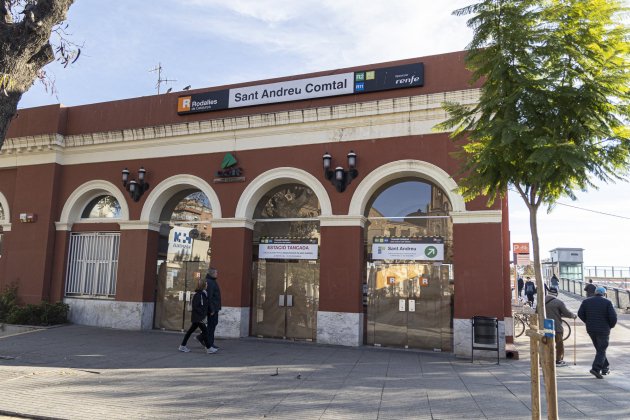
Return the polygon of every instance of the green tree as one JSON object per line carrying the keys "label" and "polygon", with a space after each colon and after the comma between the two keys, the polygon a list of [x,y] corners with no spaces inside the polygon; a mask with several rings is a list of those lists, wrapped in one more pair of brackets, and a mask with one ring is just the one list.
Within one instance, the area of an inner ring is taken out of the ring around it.
{"label": "green tree", "polygon": [[[56,58],[66,65],[77,59],[80,51],[75,45],[68,41],[60,24],[66,19],[66,14],[74,0],[0,0],[0,149],[3,144],[10,123],[16,113],[18,104],[22,96],[31,86],[36,79],[50,84],[42,68]],[[51,44],[51,34],[56,34],[56,41]]]}
{"label": "green tree", "polygon": [[[551,210],[560,197],[575,199],[574,192],[594,187],[594,182],[623,180],[627,174],[630,151],[629,130],[627,125],[629,113],[629,32],[621,14],[628,12],[619,0],[485,0],[455,11],[455,15],[473,15],[467,22],[474,32],[472,43],[467,48],[467,65],[473,73],[473,81],[483,80],[479,102],[472,106],[453,103],[444,104],[449,119],[436,127],[441,130],[453,130],[452,137],[466,139],[458,153],[464,164],[460,190],[466,200],[485,195],[491,203],[512,188],[519,193],[529,210],[537,290],[544,290],[540,264],[537,212],[543,203]],[[545,316],[545,305],[537,305],[540,325]]]}
{"label": "green tree", "polygon": [[461,192],[467,200],[486,194],[490,204],[512,187],[520,194],[529,209],[535,268],[538,287],[542,287],[537,222],[537,211],[543,203],[552,208],[559,198],[565,196],[575,199],[574,191],[584,191],[598,180],[607,182],[624,179],[627,174],[630,151],[628,120],[630,79],[628,27],[618,20],[625,9],[618,0],[488,0],[454,11],[458,15],[474,14],[467,24],[474,29],[474,38],[468,47],[467,64],[473,73],[473,80],[483,79],[480,101],[473,106],[450,103],[443,104],[450,117],[436,128],[444,130],[452,129],[454,138],[467,138],[458,154],[462,160],[464,176],[460,181]]}

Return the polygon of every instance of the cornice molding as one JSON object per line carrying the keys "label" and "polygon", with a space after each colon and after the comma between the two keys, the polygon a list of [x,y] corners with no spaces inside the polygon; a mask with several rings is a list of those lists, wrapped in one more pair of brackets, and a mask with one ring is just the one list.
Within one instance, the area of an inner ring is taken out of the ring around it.
{"label": "cornice molding", "polygon": [[[6,139],[0,154],[0,167],[11,167],[45,163],[73,164],[128,159],[128,149],[138,148],[147,157],[164,156],[164,148],[172,147],[172,138],[178,137],[176,155],[190,154],[189,147],[195,148],[197,153],[208,153],[282,146],[289,141],[295,146],[295,132],[304,134],[303,144],[315,144],[330,141],[330,131],[341,141],[357,140],[406,135],[434,134],[433,126],[447,117],[441,105],[447,100],[465,104],[474,104],[479,101],[480,89],[465,90],[403,97],[337,105],[333,106],[232,117],[132,129],[74,135],[49,134]],[[248,141],[234,145],[234,131],[244,131],[237,136]],[[124,141],[127,153],[120,153],[120,145]],[[273,137],[278,144],[269,145],[269,137]],[[203,150],[199,150],[199,144],[205,144]],[[266,139],[256,142],[257,137]]]}

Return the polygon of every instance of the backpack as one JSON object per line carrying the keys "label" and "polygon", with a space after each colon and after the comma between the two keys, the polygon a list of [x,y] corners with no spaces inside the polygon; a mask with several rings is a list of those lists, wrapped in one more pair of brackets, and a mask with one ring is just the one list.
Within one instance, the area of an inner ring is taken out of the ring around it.
{"label": "backpack", "polygon": [[534,284],[531,282],[527,282],[525,286],[525,293],[534,293]]}

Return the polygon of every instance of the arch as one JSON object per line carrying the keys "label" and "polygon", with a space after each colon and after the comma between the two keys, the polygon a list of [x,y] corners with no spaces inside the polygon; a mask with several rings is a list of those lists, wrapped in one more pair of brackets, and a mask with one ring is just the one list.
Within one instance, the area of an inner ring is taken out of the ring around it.
{"label": "arch", "polygon": [[141,221],[159,222],[160,215],[162,210],[170,198],[176,193],[192,187],[197,189],[204,193],[208,199],[212,210],[213,218],[221,218],[221,209],[219,199],[216,193],[208,183],[201,178],[187,174],[183,174],[170,177],[159,183],[150,193],[146,200],[141,213]]}
{"label": "arch", "polygon": [[369,200],[381,186],[388,182],[399,178],[412,176],[427,180],[433,183],[442,189],[448,197],[451,203],[453,212],[460,212],[465,211],[465,203],[463,197],[456,192],[457,185],[447,172],[436,166],[427,162],[415,160],[402,160],[389,163],[381,166],[370,173],[363,179],[353,194],[349,208],[349,216],[362,216]]}
{"label": "arch", "polygon": [[309,173],[301,169],[290,167],[282,167],[269,170],[256,177],[245,189],[239,199],[234,217],[252,219],[255,207],[266,192],[277,186],[287,183],[294,182],[300,183],[310,188],[316,195],[319,201],[322,216],[328,216],[332,215],[332,206],[327,192],[319,180]]}
{"label": "arch", "polygon": [[0,227],[2,227],[2,231],[7,232],[11,230],[11,224],[10,222],[11,218],[9,205],[8,201],[2,192],[0,192],[0,206],[2,207],[4,215],[4,219],[0,219]]}
{"label": "arch", "polygon": [[[84,183],[80,186],[69,196],[64,205],[59,222],[59,223],[64,224],[72,223],[81,219],[81,215],[84,208],[89,202],[98,196],[103,194],[110,195],[116,198],[121,208],[121,217],[118,219],[107,219],[110,222],[124,221],[129,220],[129,209],[123,193],[118,187],[108,181],[100,180],[95,180]],[[93,219],[92,221],[106,219]]]}

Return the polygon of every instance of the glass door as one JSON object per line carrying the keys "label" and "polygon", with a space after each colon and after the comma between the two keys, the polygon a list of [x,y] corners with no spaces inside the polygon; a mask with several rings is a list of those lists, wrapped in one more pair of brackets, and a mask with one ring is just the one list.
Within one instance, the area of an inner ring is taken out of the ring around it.
{"label": "glass door", "polygon": [[316,320],[319,296],[319,263],[315,261],[280,262],[260,260],[254,263],[253,272],[255,281],[254,294],[254,306],[252,328],[252,335],[262,337],[282,338],[297,340],[316,340]]}
{"label": "glass door", "polygon": [[368,344],[405,348],[412,348],[442,351],[452,351],[452,292],[450,284],[450,266],[437,263],[396,263],[370,262],[368,266],[368,325],[367,338]]}

